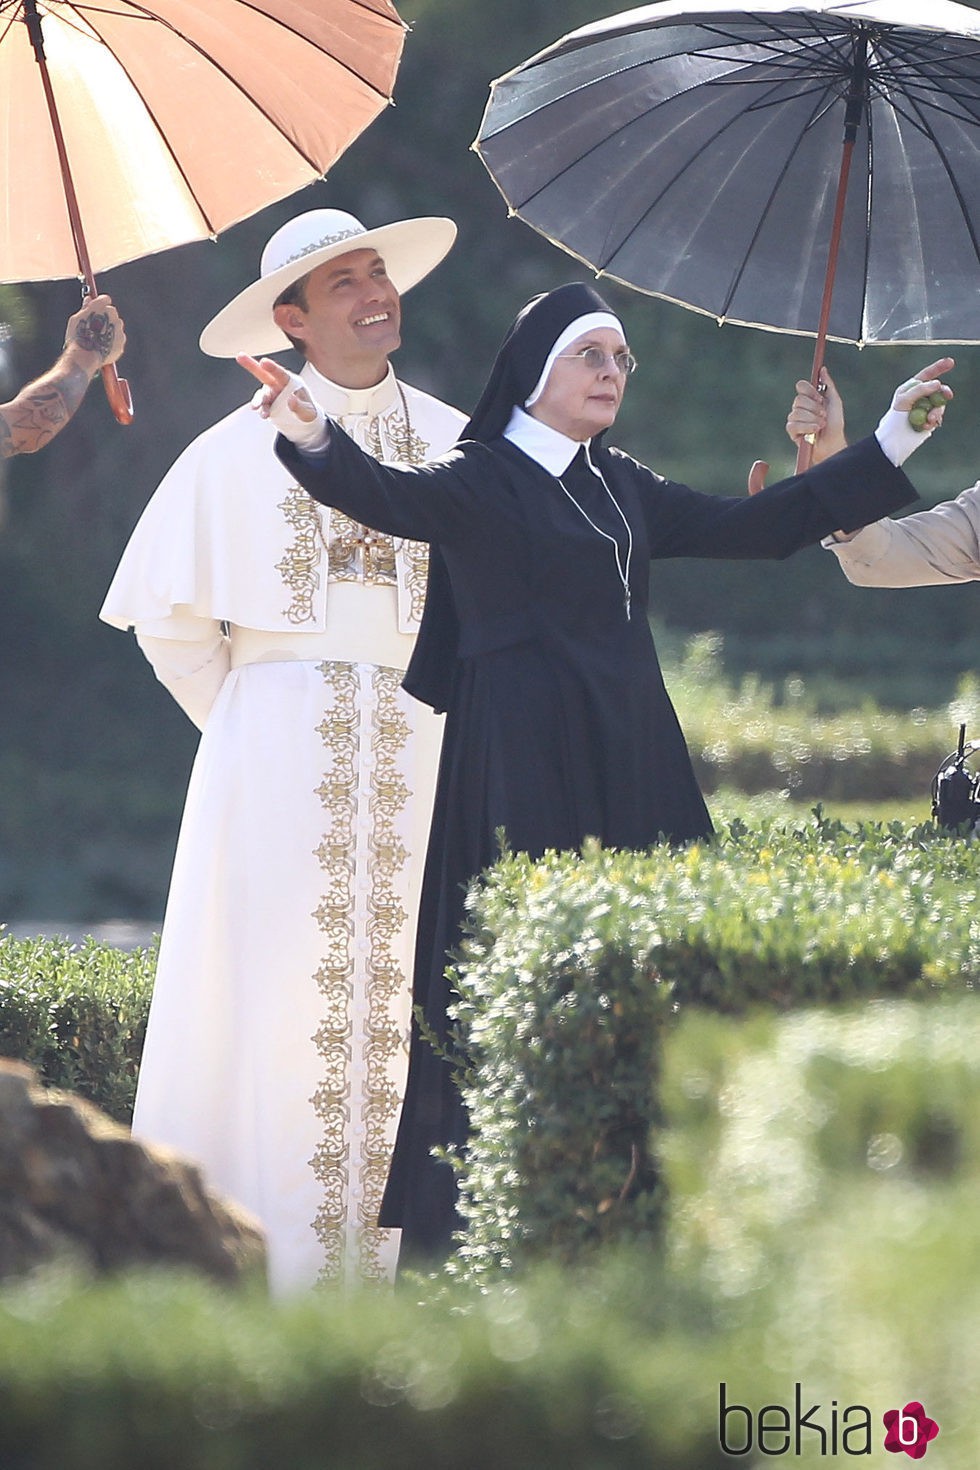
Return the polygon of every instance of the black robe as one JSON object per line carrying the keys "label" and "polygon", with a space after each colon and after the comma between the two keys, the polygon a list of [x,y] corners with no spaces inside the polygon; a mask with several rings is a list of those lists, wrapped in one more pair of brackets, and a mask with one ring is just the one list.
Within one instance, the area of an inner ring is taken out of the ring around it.
{"label": "black robe", "polygon": [[[915,491],[870,437],[803,475],[773,485],[754,497],[719,498],[664,479],[620,452],[593,441],[592,455],[630,526],[631,617],[627,618],[621,572],[627,556],[627,528],[599,480],[577,460],[562,479],[579,504],[574,506],[559,481],[507,440],[463,443],[439,461],[415,469],[381,465],[333,425],[328,450],[306,458],[280,436],[276,453],[311,496],[380,531],[437,545],[445,562],[458,627],[456,657],[448,678],[447,719],[421,896],[413,996],[435,1034],[444,1037],[451,992],[444,970],[461,937],[466,887],[498,856],[498,830],[512,850],[539,856],[547,849],[577,849],[588,835],[608,846],[635,849],[704,837],[713,830],[677,719],[666,692],[647,616],[650,559],[685,556],[704,558],[782,558],[838,529],[853,530],[915,499]],[[408,1086],[379,1223],[402,1228],[403,1259],[446,1252],[458,1223],[452,1169],[430,1157],[433,1146],[465,1142],[467,1120],[449,1068],[413,1027]]]}

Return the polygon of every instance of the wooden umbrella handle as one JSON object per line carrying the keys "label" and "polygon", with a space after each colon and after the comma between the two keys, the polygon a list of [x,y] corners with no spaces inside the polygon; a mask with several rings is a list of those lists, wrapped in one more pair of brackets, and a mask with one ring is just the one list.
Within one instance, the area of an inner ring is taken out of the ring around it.
{"label": "wooden umbrella handle", "polygon": [[132,424],[134,417],[134,409],[128,382],[119,376],[115,364],[111,363],[101,369],[103,384],[108,402],[115,419],[122,425]]}

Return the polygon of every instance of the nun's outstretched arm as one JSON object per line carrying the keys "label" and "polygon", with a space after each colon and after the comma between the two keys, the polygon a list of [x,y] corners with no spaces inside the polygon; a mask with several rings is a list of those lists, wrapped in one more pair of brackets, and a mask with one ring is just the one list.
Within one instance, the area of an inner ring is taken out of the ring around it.
{"label": "nun's outstretched arm", "polygon": [[314,401],[302,379],[268,358],[257,362],[243,355],[237,361],[263,384],[253,400],[253,407],[280,432],[275,444],[276,455],[303,488],[318,502],[340,510],[361,524],[390,535],[426,542],[451,542],[458,527],[466,522],[469,497],[464,476],[456,472],[451,455],[426,466],[384,465],[360,448]]}

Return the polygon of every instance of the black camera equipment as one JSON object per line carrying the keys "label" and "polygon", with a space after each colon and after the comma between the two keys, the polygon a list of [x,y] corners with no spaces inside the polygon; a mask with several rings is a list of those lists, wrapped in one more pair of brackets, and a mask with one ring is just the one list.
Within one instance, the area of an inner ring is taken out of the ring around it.
{"label": "black camera equipment", "polygon": [[965,742],[966,724],[960,724],[958,748],[944,760],[932,783],[932,813],[936,821],[946,828],[957,829],[968,823],[972,826],[980,820],[980,776],[967,769],[966,761],[980,748],[980,741]]}

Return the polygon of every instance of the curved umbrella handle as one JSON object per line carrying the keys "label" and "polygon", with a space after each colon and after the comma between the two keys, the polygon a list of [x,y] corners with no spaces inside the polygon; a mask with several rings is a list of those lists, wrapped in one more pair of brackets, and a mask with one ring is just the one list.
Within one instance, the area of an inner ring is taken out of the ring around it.
{"label": "curved umbrella handle", "polygon": [[122,425],[128,425],[133,422],[134,414],[133,404],[128,382],[119,377],[115,364],[111,363],[101,369],[103,384],[108,402],[116,420]]}

